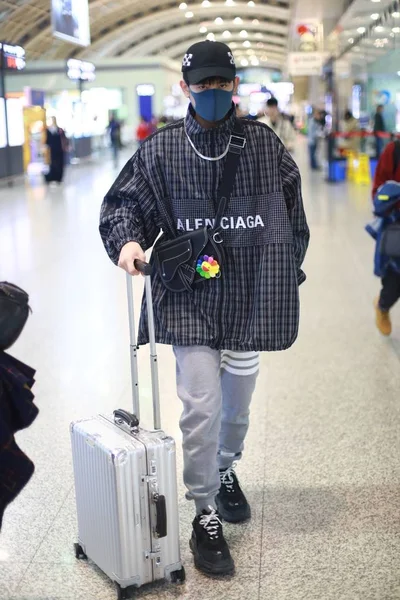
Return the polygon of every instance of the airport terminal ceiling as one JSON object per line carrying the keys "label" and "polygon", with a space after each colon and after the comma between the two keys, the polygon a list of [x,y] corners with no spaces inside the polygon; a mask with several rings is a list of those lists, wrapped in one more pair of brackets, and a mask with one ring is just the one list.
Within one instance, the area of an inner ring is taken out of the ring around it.
{"label": "airport terminal ceiling", "polygon": [[92,45],[86,49],[52,38],[51,31],[50,0],[0,0],[0,39],[24,46],[28,60],[48,60],[63,59],[71,56],[95,60],[100,58],[153,56],[160,53],[171,59],[179,59],[190,44],[205,38],[221,40],[231,45],[238,57],[252,51],[262,63],[278,65],[284,64],[287,51],[293,5],[292,0],[233,0],[185,2],[156,0],[89,0]]}

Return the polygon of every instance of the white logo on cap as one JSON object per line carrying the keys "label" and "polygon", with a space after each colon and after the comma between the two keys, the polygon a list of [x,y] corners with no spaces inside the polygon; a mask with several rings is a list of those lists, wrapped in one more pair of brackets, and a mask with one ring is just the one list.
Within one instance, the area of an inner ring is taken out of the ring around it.
{"label": "white logo on cap", "polygon": [[235,65],[235,61],[233,56],[231,52],[227,52],[227,53],[230,58],[230,64]]}
{"label": "white logo on cap", "polygon": [[183,58],[183,61],[182,66],[186,67],[191,66],[191,59],[193,58],[193,54],[185,54]]}

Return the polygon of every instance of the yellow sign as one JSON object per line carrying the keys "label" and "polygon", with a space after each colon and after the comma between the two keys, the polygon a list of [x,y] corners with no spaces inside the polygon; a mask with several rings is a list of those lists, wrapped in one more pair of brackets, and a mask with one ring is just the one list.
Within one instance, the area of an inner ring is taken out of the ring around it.
{"label": "yellow sign", "polygon": [[349,150],[347,153],[347,177],[348,181],[355,181],[355,175],[358,161],[356,161],[356,157],[354,152]]}
{"label": "yellow sign", "polygon": [[363,185],[371,185],[370,164],[370,160],[368,155],[364,154],[360,154],[358,163],[358,167],[355,172],[355,178],[354,180],[356,184]]}

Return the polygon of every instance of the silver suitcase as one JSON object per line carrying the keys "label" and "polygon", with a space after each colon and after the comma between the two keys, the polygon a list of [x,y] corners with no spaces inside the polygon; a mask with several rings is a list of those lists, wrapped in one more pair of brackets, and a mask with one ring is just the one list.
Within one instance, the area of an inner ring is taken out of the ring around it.
{"label": "silver suitcase", "polygon": [[79,536],[75,548],[76,558],[89,558],[116,583],[119,599],[125,598],[129,586],[139,586],[165,578],[181,584],[185,579],[185,572],[181,562],[179,543],[179,517],[178,513],[175,441],[161,430],[157,363],[150,272],[150,266],[137,260],[134,265],[145,274],[146,303],[148,311],[154,418],[154,431],[146,431],[139,426],[139,398],[136,341],[132,286],[132,278],[127,274],[127,283],[131,350],[131,368],[134,414],[117,409],[112,416],[100,415],[71,424],[71,434]]}

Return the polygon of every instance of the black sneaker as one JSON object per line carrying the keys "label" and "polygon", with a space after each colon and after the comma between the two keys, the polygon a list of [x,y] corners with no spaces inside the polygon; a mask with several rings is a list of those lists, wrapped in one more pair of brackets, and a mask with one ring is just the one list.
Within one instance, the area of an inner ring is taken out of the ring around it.
{"label": "black sneaker", "polygon": [[251,519],[251,510],[244,494],[240,487],[237,476],[234,470],[235,465],[232,466],[226,470],[220,470],[220,475],[221,485],[219,493],[216,498],[216,501],[219,513],[225,522],[237,523]]}
{"label": "black sneaker", "polygon": [[190,542],[190,547],[193,553],[195,566],[201,571],[208,575],[228,575],[233,574],[235,567],[234,562],[231,556],[228,545],[223,535],[222,524],[218,512],[210,507],[209,511],[203,510],[202,514],[196,517],[193,522],[193,533]]}

